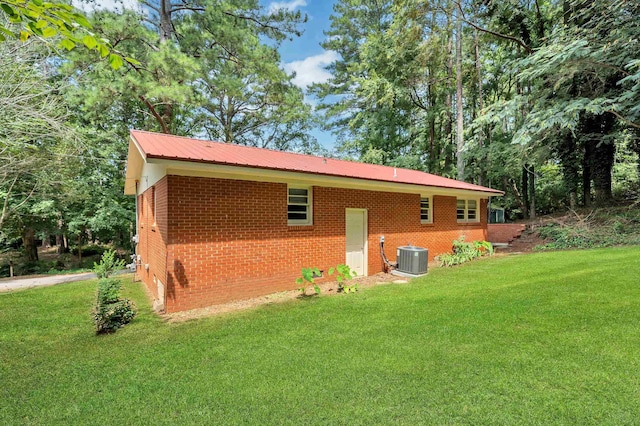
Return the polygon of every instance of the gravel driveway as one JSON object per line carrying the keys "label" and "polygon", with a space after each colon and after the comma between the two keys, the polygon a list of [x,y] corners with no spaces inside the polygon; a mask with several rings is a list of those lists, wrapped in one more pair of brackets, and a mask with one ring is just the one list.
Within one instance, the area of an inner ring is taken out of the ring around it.
{"label": "gravel driveway", "polygon": [[39,287],[50,286],[63,283],[85,280],[96,278],[95,274],[91,272],[84,273],[63,275],[42,276],[6,279],[0,279],[0,293],[3,292]]}

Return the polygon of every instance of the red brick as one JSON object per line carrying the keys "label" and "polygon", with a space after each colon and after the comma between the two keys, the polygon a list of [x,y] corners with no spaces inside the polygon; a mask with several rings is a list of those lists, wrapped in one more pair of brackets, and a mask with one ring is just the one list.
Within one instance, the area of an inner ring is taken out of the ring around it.
{"label": "red brick", "polygon": [[409,243],[429,249],[430,260],[437,255],[451,250],[452,241],[464,235],[468,241],[487,239],[486,200],[482,200],[480,207],[481,223],[459,224],[456,219],[456,197],[433,196],[433,224],[420,224],[420,195],[321,187],[313,187],[313,226],[287,226],[287,184],[168,175],[154,185],[157,218],[153,216],[150,189],[140,196],[139,241],[137,251],[142,257],[142,265],[149,264],[149,271],[139,270],[141,277],[156,298],[158,286],[152,282],[155,274],[166,286],[165,310],[169,312],[191,309],[297,288],[295,281],[303,267],[316,267],[323,269],[345,263],[345,208],[359,208],[368,209],[368,274],[382,272],[384,266],[379,251],[379,237],[385,235],[385,252],[390,259],[395,259],[396,248]]}

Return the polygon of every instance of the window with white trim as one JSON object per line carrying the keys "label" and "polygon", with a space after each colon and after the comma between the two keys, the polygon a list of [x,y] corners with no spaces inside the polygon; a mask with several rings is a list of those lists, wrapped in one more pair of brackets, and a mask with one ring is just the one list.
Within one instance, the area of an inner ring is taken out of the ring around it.
{"label": "window with white trim", "polygon": [[420,200],[420,220],[422,224],[426,224],[433,223],[432,202],[431,197],[422,197]]}
{"label": "window with white trim", "polygon": [[312,191],[310,187],[298,187],[288,186],[288,205],[287,209],[288,225],[312,225]]}
{"label": "window with white trim", "polygon": [[479,222],[479,201],[475,199],[457,199],[457,222]]}

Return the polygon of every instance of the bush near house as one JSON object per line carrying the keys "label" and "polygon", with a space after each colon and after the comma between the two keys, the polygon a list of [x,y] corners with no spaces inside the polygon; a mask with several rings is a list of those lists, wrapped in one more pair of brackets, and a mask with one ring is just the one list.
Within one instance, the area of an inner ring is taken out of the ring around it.
{"label": "bush near house", "polygon": [[[330,267],[328,271],[329,278],[335,274],[335,279],[338,283],[338,293],[355,293],[358,289],[357,283],[351,284],[347,284],[347,281],[352,279],[357,276],[356,272],[351,269],[348,265],[341,264],[334,267]],[[297,290],[306,295],[306,286],[310,283],[313,287],[316,295],[320,295],[321,291],[320,287],[315,283],[315,279],[322,277],[324,271],[322,271],[316,267],[310,268],[302,268],[301,273],[301,277],[296,278],[296,283],[300,286]]]}
{"label": "bush near house", "polygon": [[114,273],[124,267],[124,261],[115,259],[116,253],[112,250],[107,250],[102,256],[100,263],[94,263],[94,271],[99,278],[97,294],[95,307],[93,312],[96,334],[111,333],[117,331],[117,329],[129,323],[136,315],[135,305],[128,299],[120,299],[120,292],[122,284],[120,280],[109,277]]}
{"label": "bush near house", "polygon": [[98,278],[107,278],[117,271],[124,269],[125,265],[125,261],[122,259],[116,259],[116,252],[113,250],[108,250],[103,253],[100,263],[94,263],[94,271]]}
{"label": "bush near house", "polygon": [[120,290],[122,284],[120,280],[111,278],[101,278],[98,282],[97,298],[93,316],[96,330],[96,334],[112,333],[130,322],[136,315],[135,305],[128,299],[120,299]]}
{"label": "bush near house", "polygon": [[443,267],[449,267],[461,264],[485,255],[493,255],[494,251],[492,244],[490,242],[484,241],[464,242],[464,235],[458,239],[453,241],[452,253],[445,253],[439,256],[438,259]]}

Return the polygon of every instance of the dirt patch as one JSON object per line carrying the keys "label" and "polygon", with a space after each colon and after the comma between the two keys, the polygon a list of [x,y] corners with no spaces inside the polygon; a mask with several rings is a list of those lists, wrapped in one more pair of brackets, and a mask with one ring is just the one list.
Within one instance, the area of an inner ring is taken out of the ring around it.
{"label": "dirt patch", "polygon": [[[261,306],[307,297],[314,297],[315,293],[310,285],[303,296],[298,290],[292,290],[271,294],[250,299],[232,302],[198,309],[162,315],[165,320],[169,322],[178,322],[218,315],[224,313],[240,311],[250,309]],[[383,273],[379,273],[374,275],[354,279],[349,281],[349,284],[357,283],[359,289],[384,284],[388,284],[400,280],[405,281],[406,279],[389,274]],[[327,282],[318,284],[321,290],[321,297],[343,294],[338,292],[338,282]]]}

